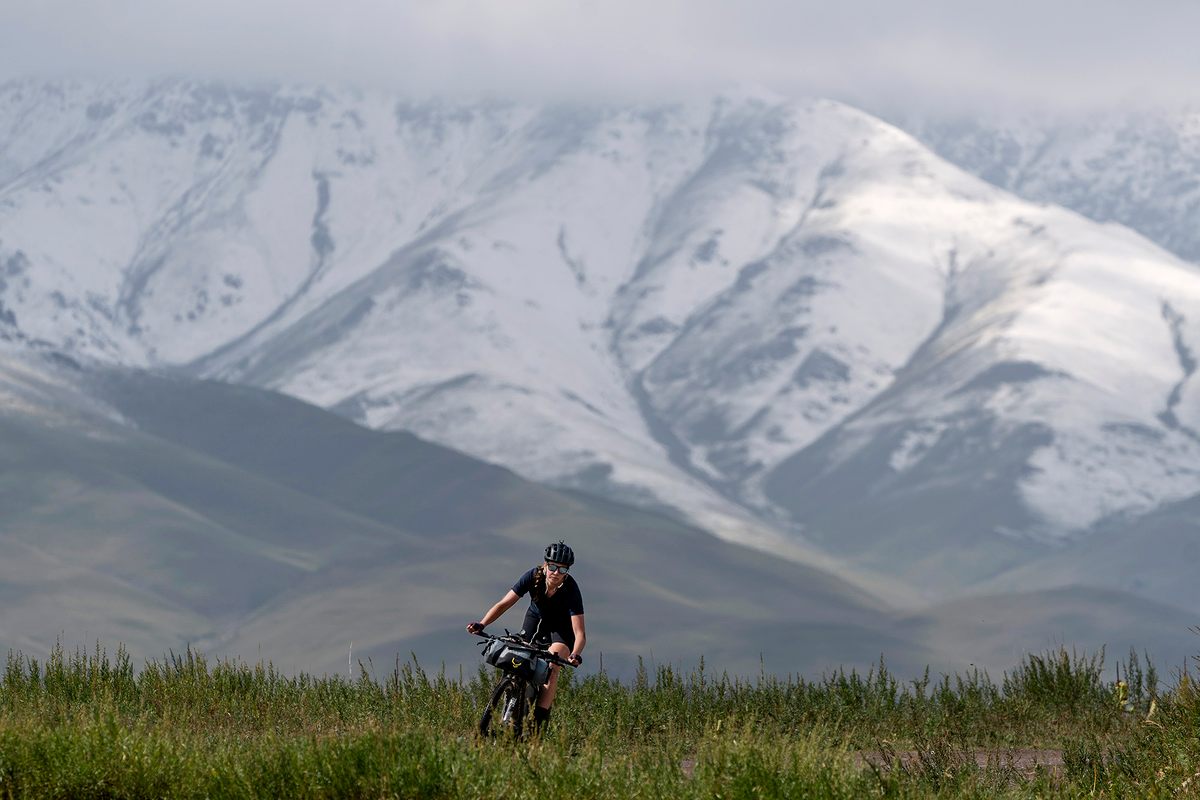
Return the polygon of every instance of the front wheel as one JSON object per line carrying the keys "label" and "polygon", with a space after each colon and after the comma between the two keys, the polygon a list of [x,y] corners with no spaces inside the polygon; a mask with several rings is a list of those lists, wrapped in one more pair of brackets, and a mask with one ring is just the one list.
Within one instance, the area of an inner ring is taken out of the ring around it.
{"label": "front wheel", "polygon": [[496,685],[479,722],[479,733],[483,738],[499,734],[506,730],[510,730],[514,738],[520,738],[527,704],[524,689],[523,682],[511,675],[506,675]]}

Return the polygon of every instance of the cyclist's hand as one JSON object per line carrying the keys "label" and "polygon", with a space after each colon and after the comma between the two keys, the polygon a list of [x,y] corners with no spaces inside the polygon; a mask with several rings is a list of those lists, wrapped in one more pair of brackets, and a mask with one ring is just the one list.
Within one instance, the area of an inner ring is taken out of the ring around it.
{"label": "cyclist's hand", "polygon": [[480,622],[470,622],[466,627],[467,632],[472,634],[476,634],[480,633],[484,630],[485,626]]}
{"label": "cyclist's hand", "polygon": [[573,667],[577,667],[581,665],[583,660],[581,654],[572,654],[566,659]]}

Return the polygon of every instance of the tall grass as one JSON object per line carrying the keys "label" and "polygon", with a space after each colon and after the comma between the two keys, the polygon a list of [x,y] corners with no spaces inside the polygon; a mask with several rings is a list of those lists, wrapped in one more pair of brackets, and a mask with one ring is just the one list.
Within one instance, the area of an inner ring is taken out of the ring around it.
{"label": "tall grass", "polygon": [[[1082,793],[1134,796],[1198,791],[1191,777],[1200,766],[1200,693],[1185,675],[1168,692],[1158,693],[1157,676],[1133,654],[1119,668],[1120,681],[1103,680],[1103,654],[1089,656],[1059,651],[1029,657],[997,682],[981,671],[901,681],[882,663],[865,673],[838,671],[817,680],[766,676],[751,680],[709,673],[703,663],[685,674],[669,666],[640,670],[628,684],[597,673],[581,679],[564,674],[550,731],[532,742],[479,742],[472,731],[495,676],[483,669],[463,680],[425,671],[415,660],[399,664],[381,681],[364,668],[358,678],[281,675],[268,664],[213,662],[190,650],[135,667],[122,648],[110,657],[99,645],[92,651],[55,649],[44,662],[10,653],[0,688],[0,797],[537,797],[566,794],[582,797],[651,797],[1078,796]],[[1033,747],[1062,750],[1065,764],[1059,772],[1018,770],[1005,760],[1006,749]],[[994,756],[984,767],[977,764],[980,749]]]}

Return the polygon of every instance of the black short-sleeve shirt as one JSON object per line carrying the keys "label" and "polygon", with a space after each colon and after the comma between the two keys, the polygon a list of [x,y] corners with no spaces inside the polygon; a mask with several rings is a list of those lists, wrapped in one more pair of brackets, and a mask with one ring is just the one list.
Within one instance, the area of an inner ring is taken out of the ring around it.
{"label": "black short-sleeve shirt", "polygon": [[[570,618],[584,613],[582,598],[578,585],[572,576],[568,574],[563,583],[553,596],[545,598],[540,602],[531,599],[529,614],[537,617],[541,621],[540,632],[545,633],[556,631],[566,635],[572,633]],[[525,572],[511,588],[520,597],[530,592],[534,584],[535,567]]]}

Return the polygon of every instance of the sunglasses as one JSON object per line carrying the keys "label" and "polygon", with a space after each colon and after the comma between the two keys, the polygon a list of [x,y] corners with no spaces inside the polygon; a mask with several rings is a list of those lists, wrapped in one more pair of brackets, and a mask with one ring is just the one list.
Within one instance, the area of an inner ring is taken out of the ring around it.
{"label": "sunglasses", "polygon": [[569,567],[562,565],[547,563],[546,568],[549,572],[554,573],[561,572],[565,574],[569,572]]}

